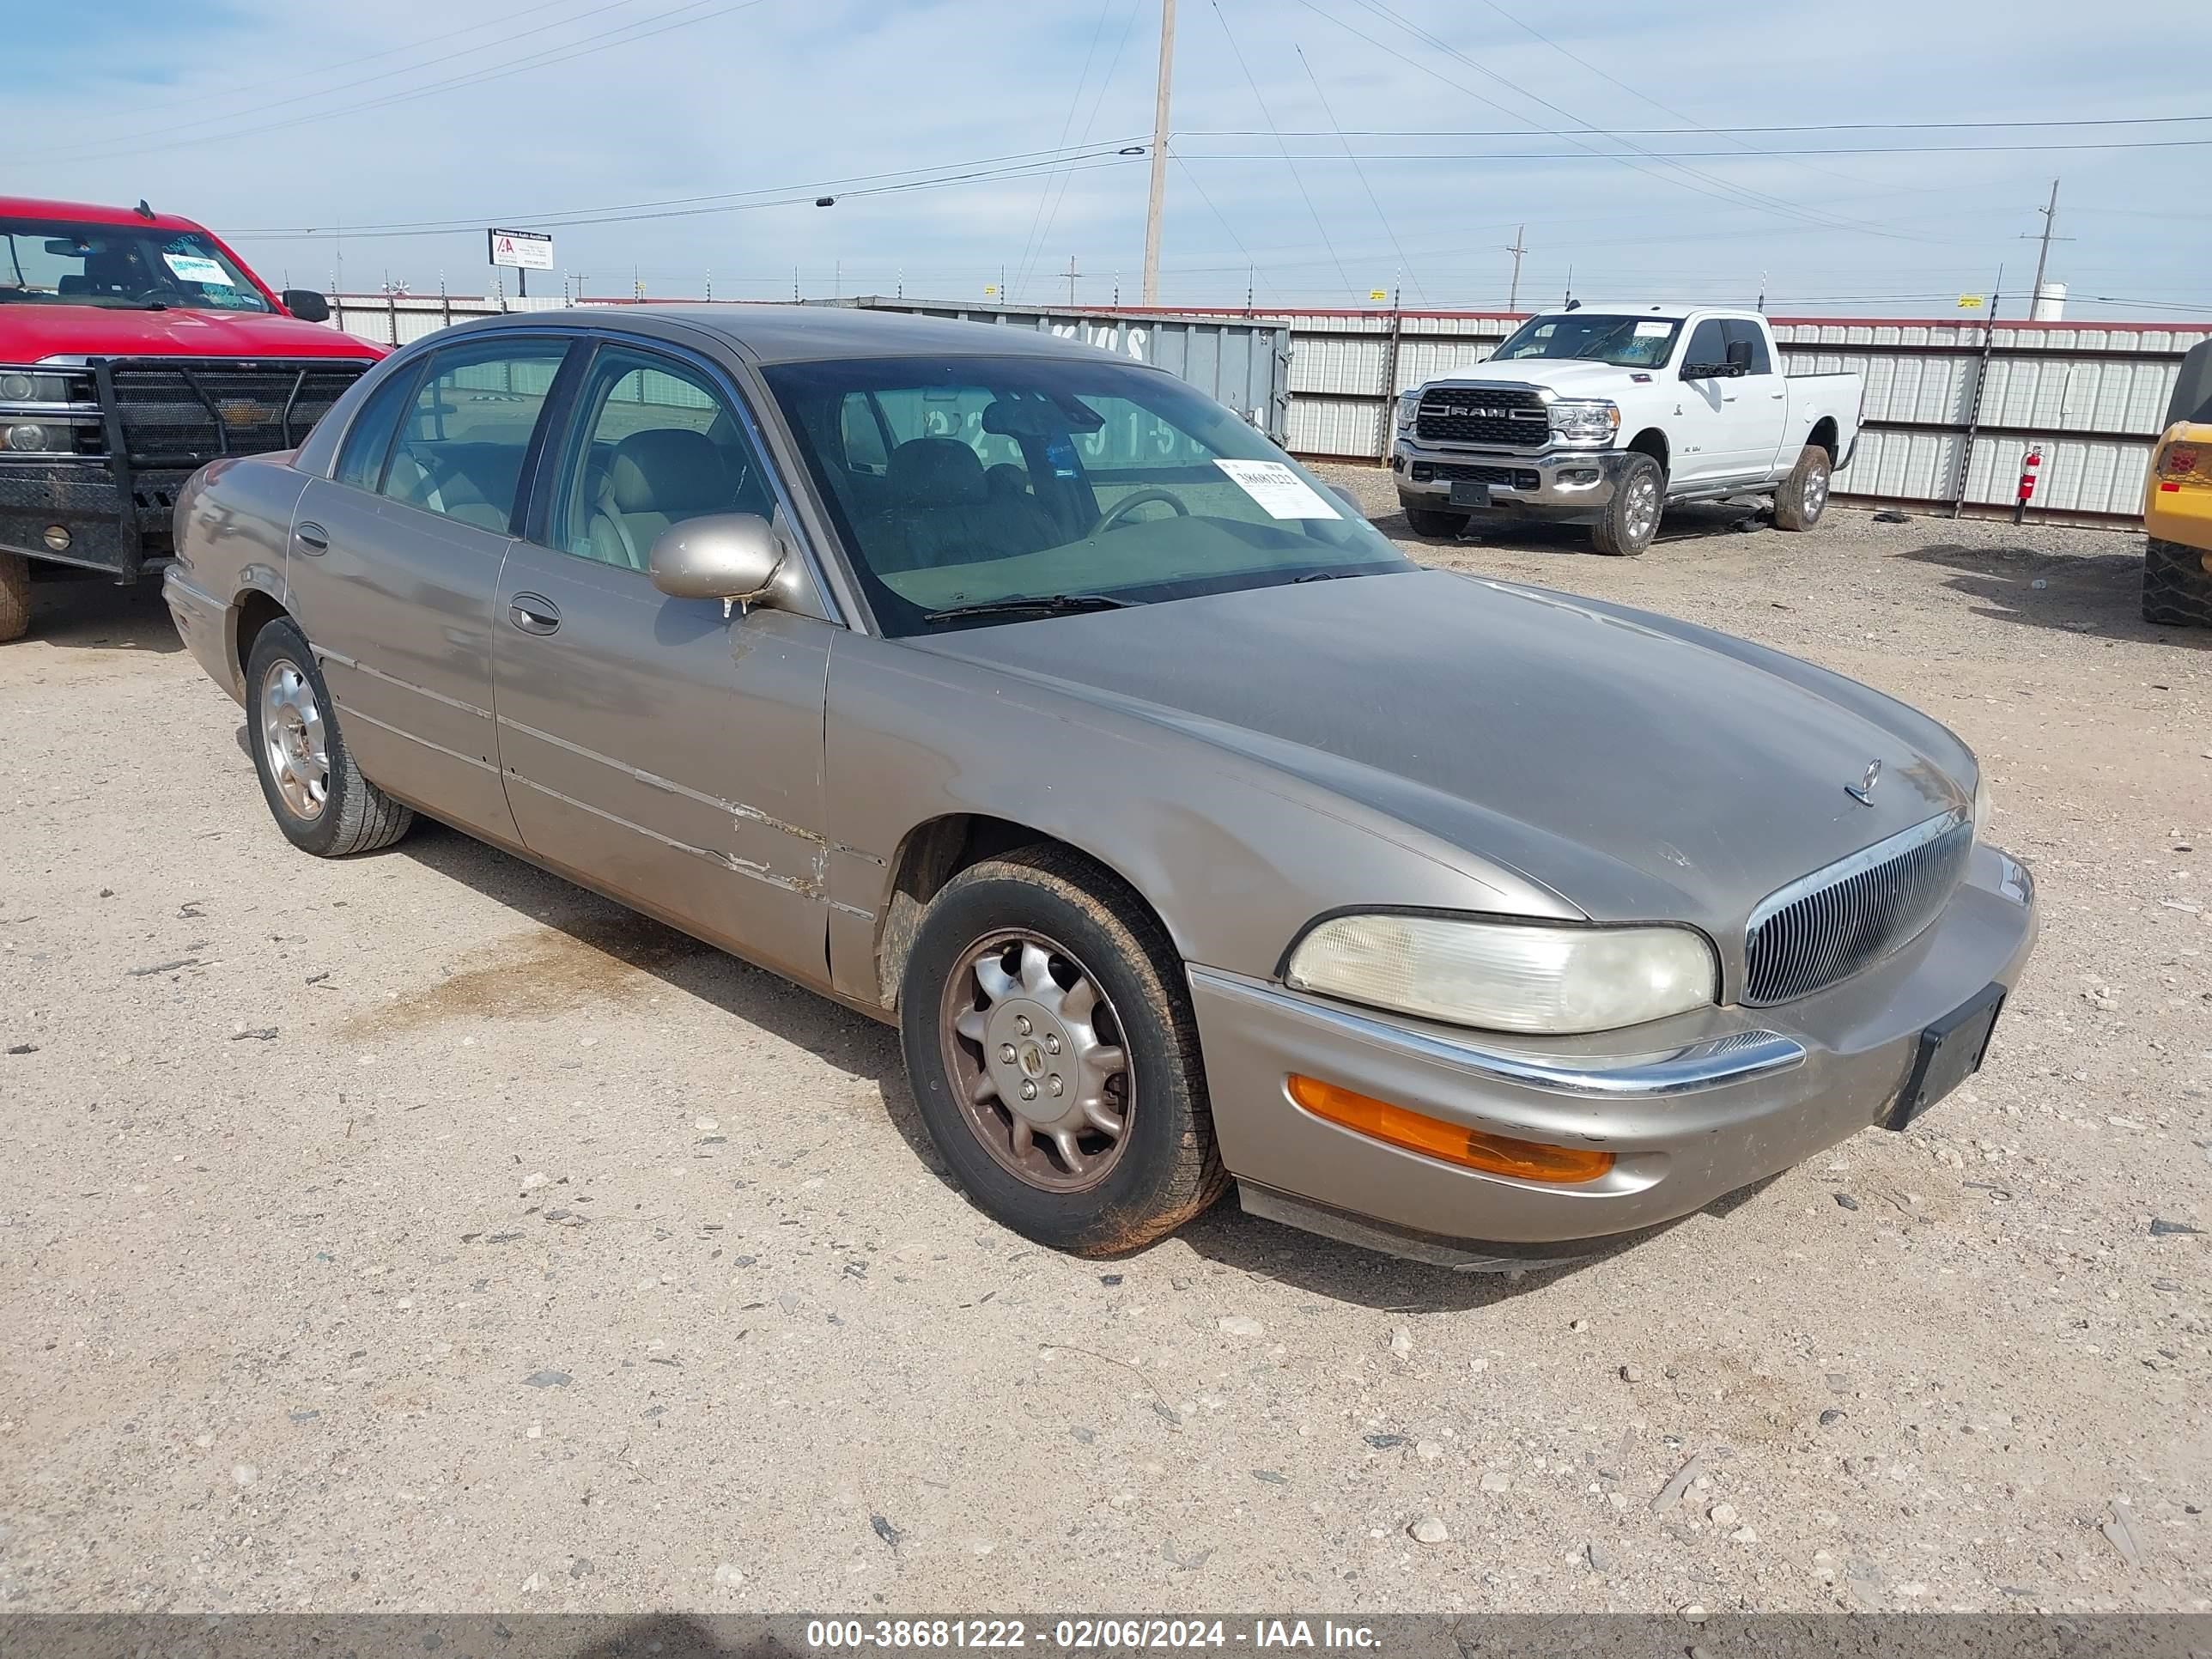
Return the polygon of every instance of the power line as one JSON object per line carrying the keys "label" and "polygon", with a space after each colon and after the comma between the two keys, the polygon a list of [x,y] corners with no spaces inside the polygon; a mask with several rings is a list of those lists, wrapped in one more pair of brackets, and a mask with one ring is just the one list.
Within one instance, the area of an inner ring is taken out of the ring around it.
{"label": "power line", "polygon": [[[1081,104],[1092,64],[1113,1],[1102,0],[1098,15],[1075,86],[1070,96],[1057,146],[1064,149]],[[1037,243],[1047,201],[1052,192],[1052,182],[1048,174],[1033,210],[1031,223],[1015,268],[1016,285],[1025,285],[1033,248]]]}
{"label": "power line", "polygon": [[[1606,130],[1614,137],[1806,133],[1828,131],[1887,131],[2038,129],[2212,123],[2212,115],[1986,121],[1861,122],[1772,125],[1654,127],[1645,128],[1620,127]],[[1437,130],[1434,129],[1348,130],[1352,137],[1495,137],[1520,136],[1526,127],[1506,130]],[[1272,137],[1258,130],[1209,129],[1187,131],[1185,137]],[[1322,137],[1334,136],[1331,132],[1285,131],[1285,137]]]}
{"label": "power line", "polygon": [[[208,102],[225,100],[275,85],[294,86],[334,70],[350,69],[398,55],[410,54],[462,35],[495,27],[562,5],[573,4],[575,0],[539,0],[538,3],[440,34],[414,40],[376,52],[336,59],[311,69],[173,98],[146,101],[132,97],[130,106],[135,113],[149,112],[186,104],[204,107]],[[573,22],[591,13],[586,12],[561,21]],[[18,154],[37,156],[48,152],[34,150]],[[329,88],[318,96],[342,88]]]}
{"label": "power line", "polygon": [[[1275,125],[1273,117],[1221,9],[1218,0],[1209,0],[1233,56],[1250,88],[1257,105],[1271,129]],[[1278,143],[1298,191],[1326,246],[1331,246],[1328,233],[1297,167],[1279,139]],[[1337,269],[1348,291],[1352,284],[1340,260]]]}
{"label": "power line", "polygon": [[[1078,141],[1079,147],[1089,142],[1133,29],[1142,0],[1131,0],[1130,9],[1111,58],[1094,94],[1091,108]],[[1058,179],[1058,186],[1039,234],[1036,252],[1030,257],[1033,263],[1048,242],[1069,191],[1068,177],[1064,173]],[[1054,191],[1053,184],[1048,181],[1047,191]],[[1018,276],[1018,283],[1025,279]]]}
{"label": "power line", "polygon": [[373,234],[399,235],[434,234],[475,229],[497,219],[583,222],[582,216],[616,216],[636,210],[742,202],[747,198],[800,190],[823,191],[959,169],[989,169],[1006,163],[1055,166],[1066,161],[1123,154],[1134,147],[1129,140],[1106,141],[1071,152],[1056,149],[1008,153],[989,157],[734,191],[575,209],[528,212],[499,209],[470,216],[434,221],[387,222],[331,227],[299,226],[248,228],[234,234],[266,239]]}
{"label": "power line", "polygon": [[[818,198],[819,192],[839,186],[837,180],[781,187],[781,192],[746,192],[747,199],[720,198],[703,205],[658,208],[649,204],[563,216],[497,213],[440,224],[377,228],[361,228],[275,229],[233,233],[228,240],[245,241],[317,240],[332,237],[382,239],[442,235],[477,229],[493,219],[528,217],[537,228],[550,229],[704,216],[793,204]],[[839,188],[840,199],[928,190],[974,182],[1042,176],[1068,165],[1065,157],[1039,161],[1028,161],[878,185]],[[1069,171],[1089,171],[1128,164],[1130,154],[1101,148],[1088,153],[1097,159],[1072,167]]]}
{"label": "power line", "polygon": [[[696,10],[709,0],[686,0],[684,3],[647,18],[501,64],[497,63],[453,77],[332,109],[318,111],[258,125],[174,140],[170,148],[231,142],[239,138],[386,107],[447,90],[470,87],[630,44],[764,3],[766,0],[738,0],[691,17],[678,17],[679,13]],[[75,161],[88,161],[138,154],[136,147],[72,156]],[[641,25],[655,22],[661,27],[647,28]]]}
{"label": "power line", "polygon": [[[1349,144],[1339,138],[1362,188],[1397,254],[1400,267],[1413,286],[1417,298],[1425,303],[1425,295],[1397,239],[1397,235]],[[1336,121],[1320,82],[1301,46],[1294,42],[1294,49],[1312,84],[1326,118],[1334,128]]]}
{"label": "power line", "polygon": [[[1402,29],[1523,99],[1544,107],[1599,137],[1615,137],[1583,117],[1527,89],[1464,53],[1443,38],[1409,21],[1378,0],[1355,0],[1364,9],[1396,22]],[[1629,148],[1643,152],[1650,160],[1747,201],[1760,202],[1782,216],[1877,234],[1894,236],[1896,233],[1815,212],[1788,200],[1729,182],[1632,143]],[[1552,130],[1553,136],[1582,144],[1580,135]],[[1626,157],[1612,157],[1632,167],[1636,164]],[[1542,130],[1541,124],[1531,120],[1528,125]]]}
{"label": "power line", "polygon": [[[1803,155],[1935,155],[2195,148],[2212,147],[2212,137],[2205,138],[2067,143],[1875,147],[1760,150],[1749,158],[1735,150],[1700,150],[1658,153],[1640,149],[1626,152],[1604,151],[1586,148],[1572,152],[1365,151],[1358,155],[1362,161],[1519,161],[1729,159],[1764,159]],[[1194,160],[1275,160],[1271,153],[1200,151]],[[1299,152],[1301,160],[1334,160],[1331,151]],[[1829,228],[1863,228],[1850,221],[1816,221]],[[1573,140],[1573,134],[1552,135]]]}

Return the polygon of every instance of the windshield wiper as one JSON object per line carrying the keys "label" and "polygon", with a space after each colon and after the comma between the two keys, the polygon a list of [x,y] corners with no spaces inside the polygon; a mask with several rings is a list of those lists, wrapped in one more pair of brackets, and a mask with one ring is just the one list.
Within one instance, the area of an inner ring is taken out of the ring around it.
{"label": "windshield wiper", "polygon": [[1001,599],[948,608],[926,613],[923,620],[932,623],[1003,615],[1056,615],[1129,607],[1135,602],[1101,593],[1078,593]]}

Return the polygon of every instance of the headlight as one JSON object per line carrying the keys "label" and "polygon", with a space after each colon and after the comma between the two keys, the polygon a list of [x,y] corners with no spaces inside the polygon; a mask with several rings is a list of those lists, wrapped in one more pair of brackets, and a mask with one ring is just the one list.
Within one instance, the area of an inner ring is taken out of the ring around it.
{"label": "headlight", "polygon": [[1621,422],[1618,405],[1609,400],[1554,400],[1549,406],[1552,433],[1557,441],[1577,447],[1607,447],[1613,441]]}
{"label": "headlight", "polygon": [[89,399],[93,395],[88,376],[82,371],[68,374],[0,367],[0,403],[20,404],[58,404]]}
{"label": "headlight", "polygon": [[1335,917],[1312,928],[1294,949],[1285,977],[1297,988],[1456,1024],[1515,1032],[1571,1034],[1630,1026],[1711,1003],[1718,994],[1717,962],[1705,937],[1683,927],[1565,927],[1411,915],[1373,914]]}
{"label": "headlight", "polygon": [[1974,838],[1978,841],[1986,842],[1986,830],[1993,808],[1988,769],[1985,765],[1979,768],[1972,809]]}
{"label": "headlight", "polygon": [[0,449],[17,453],[40,453],[64,447],[67,441],[67,428],[48,427],[30,422],[0,427]]}
{"label": "headlight", "polygon": [[1411,427],[1415,420],[1424,388],[1417,387],[1400,394],[1397,402],[1396,423],[1401,429]]}

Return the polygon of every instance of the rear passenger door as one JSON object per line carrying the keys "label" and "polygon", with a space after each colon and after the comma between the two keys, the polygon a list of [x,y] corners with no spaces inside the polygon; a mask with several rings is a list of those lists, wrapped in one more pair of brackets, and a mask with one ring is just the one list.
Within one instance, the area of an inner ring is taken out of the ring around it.
{"label": "rear passenger door", "polygon": [[495,697],[508,798],[525,846],[538,859],[731,950],[813,985],[825,982],[827,923],[821,772],[824,691],[832,624],[781,607],[737,611],[720,601],[671,598],[653,586],[647,568],[653,542],[672,525],[712,514],[777,514],[782,498],[750,413],[726,374],[708,362],[672,348],[606,340],[578,374],[564,434],[549,453],[531,523],[506,559],[493,623]]}
{"label": "rear passenger door", "polygon": [[500,779],[492,707],[491,609],[524,477],[568,337],[541,334],[470,338],[395,374],[370,394],[342,443],[333,477],[310,483],[296,511],[288,572],[292,605],[321,664],[347,744],[366,775],[392,793],[477,834],[513,845],[518,838]]}

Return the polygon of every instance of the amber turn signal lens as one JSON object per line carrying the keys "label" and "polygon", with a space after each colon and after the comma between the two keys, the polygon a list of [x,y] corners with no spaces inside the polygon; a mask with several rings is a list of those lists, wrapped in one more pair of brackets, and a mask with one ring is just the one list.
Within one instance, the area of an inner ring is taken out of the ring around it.
{"label": "amber turn signal lens", "polygon": [[1387,1144],[1465,1167],[1516,1178],[1553,1184],[1577,1184],[1593,1181],[1609,1172],[1616,1159],[1611,1152],[1534,1142],[1473,1130],[1303,1075],[1290,1075],[1289,1093],[1298,1105],[1316,1116]]}

